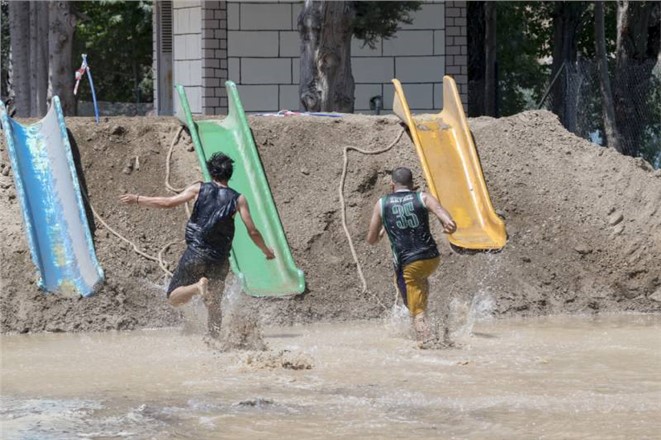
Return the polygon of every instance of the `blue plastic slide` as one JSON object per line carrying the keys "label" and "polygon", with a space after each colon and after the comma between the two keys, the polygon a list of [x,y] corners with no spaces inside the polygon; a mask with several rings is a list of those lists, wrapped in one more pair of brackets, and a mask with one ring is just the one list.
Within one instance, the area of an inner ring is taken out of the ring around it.
{"label": "blue plastic slide", "polygon": [[88,223],[63,115],[58,97],[53,97],[49,111],[43,119],[34,124],[25,126],[9,117],[4,104],[0,102],[0,118],[7,143],[16,187],[17,197],[20,202],[32,259],[37,268],[40,288],[48,292],[72,296],[76,295],[91,296],[103,280],[103,272],[97,260]]}

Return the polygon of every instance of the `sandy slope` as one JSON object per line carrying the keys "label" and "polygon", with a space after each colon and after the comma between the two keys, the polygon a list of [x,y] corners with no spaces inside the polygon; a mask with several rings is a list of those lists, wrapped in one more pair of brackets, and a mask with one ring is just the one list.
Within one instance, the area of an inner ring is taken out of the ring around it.
{"label": "sandy slope", "polygon": [[[431,308],[439,311],[452,298],[468,301],[476,295],[494,300],[494,314],[537,314],[632,310],[646,312],[661,312],[661,172],[651,170],[645,163],[596,146],[565,131],[552,113],[528,112],[504,119],[481,118],[470,120],[494,206],[505,217],[510,241],[500,253],[464,253],[451,249],[437,227],[436,232],[444,263],[434,278]],[[369,248],[363,240],[373,203],[388,189],[387,171],[399,165],[411,166],[423,184],[411,142],[405,135],[390,152],[375,157],[351,153],[345,192],[350,227],[370,290],[363,294],[340,222],[338,188],[342,164],[342,147],[348,144],[374,150],[388,145],[401,129],[395,117],[355,116],[338,119],[311,117],[251,118],[251,124],[296,262],[307,274],[308,292],[296,298],[250,301],[271,322],[372,318],[381,316],[394,299],[389,248],[385,243]],[[95,238],[98,255],[107,276],[107,284],[91,299],[70,299],[38,293],[11,176],[0,175],[0,211],[2,250],[0,305],[2,331],[59,331],[121,329],[174,324],[181,318],[163,303],[166,280],[157,264],[142,258],[97,223]],[[164,256],[173,266],[182,247],[185,210],[161,211],[119,205],[116,198],[125,191],[164,195],[165,157],[178,125],[173,118],[108,118],[96,127],[91,118],[69,118],[67,122],[79,147],[91,202],[108,223],[153,255],[171,241],[178,241]],[[175,147],[172,163],[172,184],[180,187],[198,178],[197,161],[186,134]],[[122,171],[137,155],[140,167],[128,174]],[[0,155],[3,169],[8,161],[4,143]]]}

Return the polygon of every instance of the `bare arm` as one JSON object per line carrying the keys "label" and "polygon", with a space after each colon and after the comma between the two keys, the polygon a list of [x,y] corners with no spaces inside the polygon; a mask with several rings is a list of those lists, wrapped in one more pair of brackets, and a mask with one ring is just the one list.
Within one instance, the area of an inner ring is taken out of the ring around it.
{"label": "bare arm", "polygon": [[385,232],[382,222],[380,204],[378,200],[374,207],[366,239],[369,244],[375,244],[381,239]]}
{"label": "bare arm", "polygon": [[248,203],[244,196],[242,194],[238,199],[238,209],[242,220],[246,227],[250,237],[256,246],[260,248],[268,260],[276,258],[273,250],[266,246],[261,233],[255,226],[250,213]]}
{"label": "bare arm", "polygon": [[447,210],[443,208],[439,201],[429,193],[424,192],[423,194],[426,206],[428,210],[436,215],[441,222],[443,226],[445,233],[451,234],[456,231],[456,224],[450,214]]}
{"label": "bare arm", "polygon": [[120,202],[127,204],[136,204],[143,206],[158,208],[173,208],[196,198],[199,192],[201,184],[198,182],[188,187],[182,192],[176,195],[168,197],[152,197],[128,193],[120,196]]}

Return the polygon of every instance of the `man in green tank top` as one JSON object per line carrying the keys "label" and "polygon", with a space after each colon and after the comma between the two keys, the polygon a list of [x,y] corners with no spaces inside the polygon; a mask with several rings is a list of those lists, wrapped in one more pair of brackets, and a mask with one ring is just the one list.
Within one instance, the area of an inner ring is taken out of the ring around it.
{"label": "man in green tank top", "polygon": [[428,323],[426,313],[429,288],[428,278],[438,266],[440,258],[437,247],[430,230],[428,213],[432,212],[441,222],[444,232],[450,234],[456,231],[456,225],[451,216],[431,194],[414,191],[412,173],[408,168],[401,167],[394,170],[391,175],[392,193],[383,197],[375,204],[367,236],[368,244],[375,244],[386,232],[391,244],[395,274],[395,283],[411,315],[418,343],[421,348],[428,348],[433,342],[434,336]]}

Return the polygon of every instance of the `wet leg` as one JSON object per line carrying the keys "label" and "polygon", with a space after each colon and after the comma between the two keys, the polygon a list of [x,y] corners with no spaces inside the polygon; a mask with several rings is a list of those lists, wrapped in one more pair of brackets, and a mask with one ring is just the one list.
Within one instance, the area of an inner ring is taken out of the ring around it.
{"label": "wet leg", "polygon": [[214,280],[212,283],[207,295],[205,297],[205,302],[208,312],[208,335],[214,339],[219,339],[220,335],[222,319],[222,313],[221,304],[224,287],[224,281]]}
{"label": "wet leg", "polygon": [[172,291],[168,299],[169,304],[176,307],[188,303],[192,297],[199,294],[204,298],[207,296],[208,288],[208,278],[202,277],[197,283],[186,286],[181,286]]}

